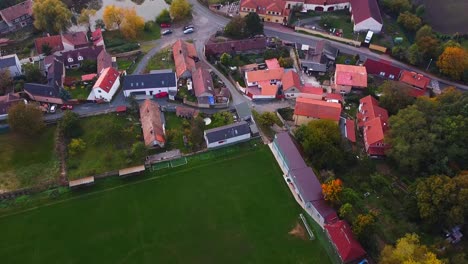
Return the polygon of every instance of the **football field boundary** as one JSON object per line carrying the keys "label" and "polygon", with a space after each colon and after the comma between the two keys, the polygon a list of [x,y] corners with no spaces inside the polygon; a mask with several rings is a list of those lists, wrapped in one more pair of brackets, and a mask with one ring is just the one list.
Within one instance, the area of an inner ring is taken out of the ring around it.
{"label": "football field boundary", "polygon": [[108,192],[127,187],[150,181],[158,180],[164,178],[193,170],[194,169],[201,168],[224,162],[228,160],[233,160],[245,157],[257,153],[254,151],[250,151],[243,154],[238,155],[222,159],[216,160],[210,163],[202,164],[176,171],[167,171],[165,175],[154,176],[133,182],[129,183],[121,183],[120,185],[88,193],[82,194],[76,196],[61,200],[53,202],[46,203],[42,205],[36,206],[15,212],[3,215],[0,215],[0,219],[6,218],[8,217],[25,213],[46,207],[64,203],[75,200],[103,193]]}

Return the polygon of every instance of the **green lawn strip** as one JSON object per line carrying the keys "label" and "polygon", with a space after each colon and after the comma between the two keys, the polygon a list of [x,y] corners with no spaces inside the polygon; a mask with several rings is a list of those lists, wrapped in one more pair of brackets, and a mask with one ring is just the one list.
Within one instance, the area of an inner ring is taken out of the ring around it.
{"label": "green lawn strip", "polygon": [[145,69],[145,72],[149,72],[152,70],[170,69],[175,70],[175,65],[171,55],[172,53],[170,48],[166,48],[161,50],[149,60],[147,65]]}
{"label": "green lawn strip", "polygon": [[55,152],[55,126],[48,127],[39,135],[32,137],[21,137],[12,133],[0,134],[0,144],[1,148],[0,155],[0,189],[10,190],[18,188],[22,188],[32,186],[41,182],[57,178],[59,173],[58,162]]}
{"label": "green lawn strip", "polygon": [[[136,119],[128,120],[126,116],[120,116],[113,114],[109,114],[86,118],[81,120],[81,125],[83,129],[83,134],[80,138],[86,143],[86,149],[81,153],[75,156],[71,156],[67,159],[68,175],[68,179],[74,179],[89,176],[106,172],[125,168],[129,166],[143,163],[143,157],[137,158],[131,157],[129,153],[131,149],[132,144],[139,141],[141,137],[141,129]],[[123,133],[115,139],[111,140],[103,133],[111,133],[111,129],[117,129],[121,131],[128,131]],[[110,128],[107,126],[113,126]]]}
{"label": "green lawn strip", "polygon": [[5,263],[48,263],[53,255],[56,262],[145,263],[196,263],[330,263],[327,254],[318,241],[304,241],[287,234],[299,220],[298,215],[301,211],[281,177],[281,173],[267,147],[260,146],[235,158],[221,159],[217,157],[200,166],[188,165],[162,172],[157,171],[151,174],[156,179],[130,183],[121,187],[88,195],[17,215],[0,218],[0,225],[10,227],[2,232],[0,244],[0,255]]}
{"label": "green lawn strip", "polygon": [[73,99],[79,99],[86,100],[88,97],[91,91],[92,87],[92,85],[89,85],[89,87],[86,87],[86,85],[76,85],[72,87],[65,87],[65,88],[70,94]]}
{"label": "green lawn strip", "polygon": [[172,139],[168,142],[167,143],[167,147],[170,149],[178,149],[182,151],[183,152],[187,152],[190,150],[189,149],[185,147],[183,140],[184,131],[183,124],[184,119],[182,118],[177,117],[175,113],[171,112],[165,112],[164,114],[166,125],[165,124],[166,130],[167,131],[172,131],[169,133],[173,133],[173,135]]}

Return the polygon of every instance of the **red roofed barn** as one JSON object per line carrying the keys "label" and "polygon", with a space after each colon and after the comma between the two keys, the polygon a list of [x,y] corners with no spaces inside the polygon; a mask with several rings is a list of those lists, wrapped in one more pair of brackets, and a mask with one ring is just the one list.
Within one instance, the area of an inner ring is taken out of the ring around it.
{"label": "red roofed barn", "polygon": [[383,22],[377,0],[351,0],[351,5],[350,10],[352,15],[351,18],[354,24],[353,30],[356,32],[365,31],[371,31],[375,33],[380,33],[382,29]]}
{"label": "red roofed barn", "polygon": [[366,252],[359,243],[354,237],[351,228],[345,221],[341,220],[334,223],[325,225],[325,228],[327,235],[332,243],[342,262],[343,263],[348,263],[361,260],[366,256]]}
{"label": "red roofed barn", "polygon": [[115,69],[111,67],[107,67],[101,72],[99,77],[94,85],[93,89],[89,95],[88,100],[102,99],[107,102],[110,102],[120,85],[120,73]]}
{"label": "red roofed barn", "polygon": [[180,39],[173,44],[172,49],[176,71],[177,78],[188,78],[192,76],[192,72],[196,66],[195,64],[198,59],[196,50],[194,44],[186,42]]}
{"label": "red roofed barn", "polygon": [[161,112],[159,106],[156,102],[149,99],[146,99],[140,107],[140,117],[145,145],[151,148],[159,146],[160,147],[164,147],[165,143],[165,128],[164,123],[161,116]]}
{"label": "red roofed barn", "polygon": [[340,118],[341,110],[341,104],[337,103],[329,102],[307,98],[300,97],[296,99],[296,103],[293,117],[296,125],[301,125],[309,122],[315,119],[326,119],[338,122]]}
{"label": "red roofed barn", "polygon": [[380,77],[392,80],[396,80],[399,78],[401,70],[400,68],[392,65],[391,62],[384,60],[380,60],[378,61],[370,59],[367,59],[364,64],[368,74],[371,74],[380,76]]}

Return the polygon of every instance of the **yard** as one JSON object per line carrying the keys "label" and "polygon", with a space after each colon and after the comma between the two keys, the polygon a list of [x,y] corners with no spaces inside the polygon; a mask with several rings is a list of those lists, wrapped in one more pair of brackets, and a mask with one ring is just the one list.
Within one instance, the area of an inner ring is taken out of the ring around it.
{"label": "yard", "polygon": [[84,85],[78,84],[71,87],[65,87],[65,91],[66,89],[70,94],[73,99],[75,99],[86,100],[88,97],[90,93],[93,86],[91,85]]}
{"label": "yard", "polygon": [[47,127],[41,134],[30,138],[19,137],[12,133],[0,134],[0,191],[6,191],[33,186],[45,181],[56,179],[59,175],[59,170],[58,159],[55,154],[55,142],[54,137],[55,131],[55,127]]}
{"label": "yard", "polygon": [[184,132],[183,123],[185,119],[177,117],[175,113],[171,112],[165,112],[164,114],[166,125],[166,131],[170,131],[171,137],[167,144],[167,149],[178,149],[182,151],[183,152],[188,152],[189,150],[184,144],[183,138],[184,134]]}
{"label": "yard", "polygon": [[175,70],[175,66],[174,62],[172,58],[172,52],[171,48],[166,48],[161,50],[154,56],[149,60],[145,70],[146,74],[152,70],[170,69]]}
{"label": "yard", "polygon": [[[317,239],[313,241],[288,234],[300,221],[298,216],[302,211],[292,197],[281,176],[281,172],[268,148],[260,143],[240,145],[190,157],[186,166],[149,172],[142,178],[122,182],[118,179],[108,179],[85,191],[77,191],[54,203],[13,215],[0,217],[0,226],[9,226],[3,230],[0,245],[0,257],[4,263],[49,263],[52,255],[54,262],[93,263],[311,263],[331,264],[325,250]],[[112,182],[120,183],[112,186]]]}
{"label": "yard", "polygon": [[69,156],[67,160],[68,174],[68,179],[74,179],[102,173],[109,171],[121,169],[133,165],[143,163],[144,157],[135,157],[131,155],[132,144],[141,141],[142,135],[140,125],[138,120],[129,116],[112,114],[108,114],[81,119],[80,123],[84,134],[80,138],[84,140],[86,146],[84,151],[74,156]]}

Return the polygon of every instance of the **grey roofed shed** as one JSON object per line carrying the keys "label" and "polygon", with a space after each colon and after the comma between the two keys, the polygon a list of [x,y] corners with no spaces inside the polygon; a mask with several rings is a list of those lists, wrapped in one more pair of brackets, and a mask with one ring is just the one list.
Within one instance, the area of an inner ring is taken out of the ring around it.
{"label": "grey roofed shed", "polygon": [[291,171],[291,176],[301,194],[303,199],[307,202],[323,199],[322,190],[321,185],[311,167],[303,167],[305,168],[295,169]]}
{"label": "grey roofed shed", "polygon": [[220,127],[207,130],[205,130],[205,134],[209,144],[210,143],[211,143],[236,137],[241,135],[250,134],[250,130],[249,125],[247,122],[243,121]]}
{"label": "grey roofed shed", "polygon": [[155,88],[176,87],[177,85],[176,74],[173,72],[161,72],[157,73],[150,74],[134,75],[127,75],[124,80],[123,85],[123,90],[129,90],[142,89]]}
{"label": "grey roofed shed", "polygon": [[252,117],[252,113],[247,102],[245,102],[235,105],[235,107],[238,117],[242,120],[246,120]]}

